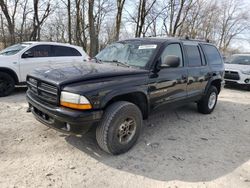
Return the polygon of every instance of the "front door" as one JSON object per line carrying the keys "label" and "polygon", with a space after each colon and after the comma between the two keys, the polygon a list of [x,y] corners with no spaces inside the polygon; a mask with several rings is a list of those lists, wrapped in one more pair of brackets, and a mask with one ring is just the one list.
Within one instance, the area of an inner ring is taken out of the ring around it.
{"label": "front door", "polygon": [[162,69],[155,75],[155,78],[151,78],[151,83],[153,84],[149,87],[151,98],[151,104],[155,104],[152,107],[152,109],[170,102],[186,98],[187,94],[187,70],[185,66],[184,67],[183,54],[181,44],[177,43],[171,43],[166,46],[161,55],[160,60],[162,64],[163,61],[164,63],[167,56],[172,55],[176,56],[180,58],[180,66],[175,68],[168,67],[164,68],[160,68]]}
{"label": "front door", "polygon": [[26,79],[27,74],[31,72],[35,69],[38,68],[42,68],[50,65],[53,58],[52,50],[52,46],[50,45],[38,45],[33,47],[32,47],[23,53],[20,58],[20,68],[21,80],[23,81],[27,80]]}

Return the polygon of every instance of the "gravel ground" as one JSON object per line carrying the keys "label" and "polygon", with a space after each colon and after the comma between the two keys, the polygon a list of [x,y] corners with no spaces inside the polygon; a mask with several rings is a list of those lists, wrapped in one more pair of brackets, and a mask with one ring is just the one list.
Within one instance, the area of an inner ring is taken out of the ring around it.
{"label": "gravel ground", "polygon": [[95,134],[94,130],[81,137],[69,136],[48,128],[35,120],[31,113],[26,113],[25,88],[17,88],[14,94],[10,97],[0,98],[0,187],[103,187],[215,187],[250,188],[250,92],[236,89],[224,89],[221,94],[215,111],[210,115],[204,115],[197,113],[196,106],[192,104],[176,109],[170,109],[153,114],[145,123],[140,139],[134,148],[125,154],[118,156],[110,156],[99,149],[95,140]]}

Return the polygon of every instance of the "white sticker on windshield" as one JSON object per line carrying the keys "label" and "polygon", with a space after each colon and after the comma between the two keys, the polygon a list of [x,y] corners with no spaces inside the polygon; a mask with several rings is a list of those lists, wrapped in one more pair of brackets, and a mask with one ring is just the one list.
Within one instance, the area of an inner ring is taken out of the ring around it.
{"label": "white sticker on windshield", "polygon": [[140,45],[142,46],[139,46],[138,50],[139,48],[139,50],[144,49],[153,49],[157,48],[157,45]]}

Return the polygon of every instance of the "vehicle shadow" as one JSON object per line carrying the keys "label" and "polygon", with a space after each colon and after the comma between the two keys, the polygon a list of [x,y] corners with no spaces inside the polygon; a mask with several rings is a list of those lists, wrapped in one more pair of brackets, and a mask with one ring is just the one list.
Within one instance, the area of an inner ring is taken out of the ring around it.
{"label": "vehicle shadow", "polygon": [[13,103],[20,102],[25,102],[25,92],[27,91],[27,87],[25,86],[17,86],[11,95],[4,97],[0,97],[0,103],[3,102]]}
{"label": "vehicle shadow", "polygon": [[235,84],[231,84],[231,85],[228,84],[224,86],[224,88],[234,90],[249,91],[250,91],[250,87],[239,85]]}
{"label": "vehicle shadow", "polygon": [[226,101],[219,101],[216,109],[212,115],[202,115],[196,112],[196,106],[193,104],[175,109],[171,109],[152,114],[149,120],[145,121],[141,136],[137,144],[127,153],[117,156],[108,155],[99,148],[96,142],[94,129],[82,137],[70,136],[65,138],[67,142],[107,166],[134,174],[154,179],[164,181],[177,180],[193,182],[208,181],[214,180],[231,172],[250,159],[250,150],[249,146],[250,140],[250,129],[249,125],[250,119],[248,115],[250,111],[250,104],[243,104]]}
{"label": "vehicle shadow", "polygon": [[14,91],[13,94],[15,95],[16,94],[25,93],[27,90],[27,86],[16,86]]}

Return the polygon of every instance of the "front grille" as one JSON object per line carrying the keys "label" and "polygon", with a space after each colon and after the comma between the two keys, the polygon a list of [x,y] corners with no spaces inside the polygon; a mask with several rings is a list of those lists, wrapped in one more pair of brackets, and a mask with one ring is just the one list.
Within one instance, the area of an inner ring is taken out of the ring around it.
{"label": "front grille", "polygon": [[236,80],[240,80],[239,73],[235,71],[225,71],[225,76],[224,77],[225,79]]}
{"label": "front grille", "polygon": [[33,94],[37,96],[40,100],[47,102],[51,104],[57,104],[58,100],[58,91],[57,87],[51,84],[46,83],[42,81],[30,77],[27,79],[27,83],[28,87]]}

